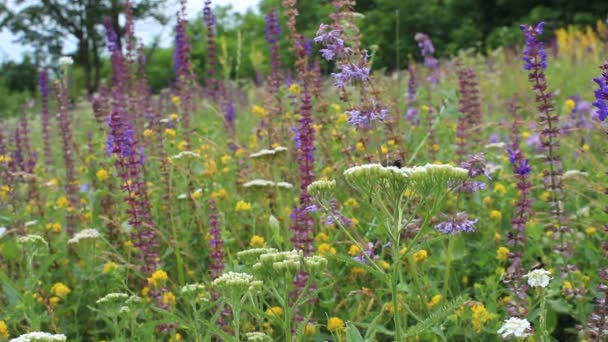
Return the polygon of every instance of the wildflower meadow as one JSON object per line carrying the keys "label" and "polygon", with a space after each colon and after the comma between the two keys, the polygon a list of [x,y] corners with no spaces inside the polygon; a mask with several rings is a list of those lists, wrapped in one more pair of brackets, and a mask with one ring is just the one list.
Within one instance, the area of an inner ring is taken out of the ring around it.
{"label": "wildflower meadow", "polygon": [[[332,0],[333,10],[311,36],[299,31],[297,0],[286,0],[266,13],[265,35],[270,68],[254,81],[220,73],[218,65],[237,65],[249,53],[241,45],[226,55],[211,2],[207,0],[200,20],[205,34],[194,35],[187,27],[185,0],[177,16],[173,50],[172,86],[153,92],[146,75],[146,53],[135,33],[132,3],[124,2],[125,30],[118,30],[111,17],[103,21],[111,78],[88,96],[80,98],[73,57],[63,56],[55,67],[40,69],[35,103],[24,102],[18,115],[0,120],[0,341],[546,341],[608,341],[607,143],[608,76],[608,25],[601,19],[587,28],[559,28],[540,22],[521,22],[516,44],[482,52],[462,50],[448,59],[436,54],[431,34],[415,31],[400,39],[417,43],[420,58],[400,56],[402,68],[388,73],[371,67],[385,47],[363,45],[353,0]],[[205,75],[193,65],[192,44],[201,40],[207,47]],[[280,46],[288,46],[292,58],[286,58]]]}

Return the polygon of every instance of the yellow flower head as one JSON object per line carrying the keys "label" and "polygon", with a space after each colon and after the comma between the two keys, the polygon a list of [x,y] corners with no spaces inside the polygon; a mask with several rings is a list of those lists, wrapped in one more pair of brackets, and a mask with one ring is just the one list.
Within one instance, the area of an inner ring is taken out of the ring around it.
{"label": "yellow flower head", "polygon": [[177,105],[178,104],[180,103],[180,97],[178,96],[173,96],[171,100],[172,100],[173,103]]}
{"label": "yellow flower head", "polygon": [[499,193],[497,194],[502,194],[506,193],[506,189],[504,185],[500,183],[497,183],[494,188],[494,192]]}
{"label": "yellow flower head", "polygon": [[344,202],[344,206],[348,207],[357,208],[359,207],[359,203],[353,198],[349,198]]}
{"label": "yellow flower head", "polygon": [[506,261],[508,257],[508,253],[511,251],[506,247],[502,246],[498,248],[496,254],[497,255],[496,258],[500,261]]}
{"label": "yellow flower head", "polygon": [[56,296],[53,296],[49,298],[49,302],[52,307],[56,306],[60,301],[60,298]]}
{"label": "yellow flower head", "polygon": [[283,314],[283,308],[279,306],[273,306],[275,307],[268,308],[265,312],[267,315],[272,316],[279,316]]}
{"label": "yellow flower head", "polygon": [[337,317],[330,317],[327,322],[327,329],[332,332],[338,330],[336,331],[341,331],[345,329],[345,322],[341,319]]}
{"label": "yellow flower head", "polygon": [[96,174],[97,179],[101,182],[103,182],[108,179],[109,179],[110,175],[109,175],[108,171],[104,170],[105,169],[101,169],[97,171]]}
{"label": "yellow flower head", "polygon": [[358,255],[360,253],[360,249],[355,245],[351,245],[348,252],[349,255],[354,256]]}
{"label": "yellow flower head", "polygon": [[155,287],[159,287],[161,285],[168,279],[168,275],[165,271],[161,270],[156,270],[147,280],[148,284]]}
{"label": "yellow flower head", "polygon": [[211,198],[223,200],[228,198],[228,193],[226,189],[223,188],[219,190],[212,192],[210,196],[211,196]]}
{"label": "yellow flower head", "polygon": [[63,196],[61,197],[59,197],[56,201],[56,206],[60,208],[66,208],[69,206],[69,202],[67,198],[68,197]]}
{"label": "yellow flower head", "polygon": [[336,250],[331,244],[327,243],[323,243],[318,246],[317,251],[321,256],[331,255],[335,255],[336,254]]}
{"label": "yellow flower head", "polygon": [[71,291],[69,287],[64,284],[60,282],[54,284],[51,288],[51,292],[57,296],[63,298],[68,295]]}
{"label": "yellow flower head", "polygon": [[564,104],[564,107],[565,113],[569,113],[572,112],[572,111],[576,105],[575,101],[571,99],[567,99]]}
{"label": "yellow flower head", "polygon": [[301,88],[298,84],[294,83],[292,83],[289,87],[289,91],[292,93],[296,94],[300,94],[301,90]]}
{"label": "yellow flower head", "polygon": [[255,235],[251,237],[250,242],[250,246],[258,248],[264,247],[265,243],[265,241],[264,237],[257,235]]}
{"label": "yellow flower head", "polygon": [[245,201],[241,200],[239,200],[236,204],[235,210],[236,212],[247,211],[251,210],[251,204]]}
{"label": "yellow flower head", "polygon": [[171,128],[167,128],[166,130],[165,128],[165,136],[170,139],[174,139],[176,136],[176,130]]}
{"label": "yellow flower head", "polygon": [[268,112],[262,107],[258,105],[253,105],[252,108],[252,112],[256,115],[261,118],[266,118],[264,117],[268,116]]}
{"label": "yellow flower head", "polygon": [[484,197],[482,201],[485,206],[489,206],[491,205],[493,201],[491,197],[489,196],[485,196],[487,197]]}
{"label": "yellow flower head", "polygon": [[422,105],[421,108],[422,112],[428,112],[430,109],[430,107],[426,105]]}
{"label": "yellow flower head", "polygon": [[178,115],[176,113],[172,113],[171,115],[170,113],[170,120],[175,121],[179,120],[178,119]]}
{"label": "yellow flower head", "polygon": [[435,294],[427,304],[428,307],[431,308],[437,305],[442,299],[442,295],[440,294]]}
{"label": "yellow flower head", "polygon": [[489,313],[483,304],[476,304],[471,307],[472,315],[472,319],[474,331],[477,333],[481,332],[484,324],[496,316],[490,313]]}
{"label": "yellow flower head", "polygon": [[597,229],[594,227],[588,227],[585,229],[585,233],[590,236],[594,235],[595,233],[596,235]]}
{"label": "yellow flower head", "polygon": [[502,218],[502,213],[500,211],[496,210],[492,210],[490,213],[490,218],[497,220],[501,220]]}
{"label": "yellow flower head", "polygon": [[317,330],[316,326],[314,324],[308,323],[305,328],[305,334],[310,337],[315,335]]}
{"label": "yellow flower head", "polygon": [[185,151],[187,149],[188,145],[189,144],[185,141],[181,141],[177,146],[178,150],[181,151]]}
{"label": "yellow flower head", "polygon": [[425,260],[428,256],[428,251],[424,249],[422,249],[412,254],[415,261],[416,262],[421,262]]}
{"label": "yellow flower head", "polygon": [[319,232],[315,238],[316,241],[321,242],[327,242],[329,240],[329,236],[325,233],[324,232]]}
{"label": "yellow flower head", "polygon": [[104,264],[103,269],[103,273],[109,273],[113,271],[114,270],[119,268],[118,264],[117,264],[113,262],[108,262]]}
{"label": "yellow flower head", "polygon": [[346,113],[343,113],[339,114],[336,120],[336,122],[340,124],[348,121],[348,115]]}
{"label": "yellow flower head", "polygon": [[352,267],[350,271],[351,275],[354,277],[364,276],[367,272],[364,268],[356,266],[354,267]]}
{"label": "yellow flower head", "polygon": [[5,337],[3,338],[8,338],[9,336],[8,327],[6,323],[2,320],[0,320],[0,336]]}
{"label": "yellow flower head", "polygon": [[143,137],[147,139],[149,139],[153,137],[154,135],[154,131],[150,129],[145,129],[143,132]]}
{"label": "yellow flower head", "polygon": [[162,300],[163,303],[167,305],[174,306],[176,303],[176,298],[174,294],[170,291],[163,293]]}
{"label": "yellow flower head", "polygon": [[365,151],[365,146],[363,142],[357,142],[356,145],[356,149],[358,152],[362,152]]}

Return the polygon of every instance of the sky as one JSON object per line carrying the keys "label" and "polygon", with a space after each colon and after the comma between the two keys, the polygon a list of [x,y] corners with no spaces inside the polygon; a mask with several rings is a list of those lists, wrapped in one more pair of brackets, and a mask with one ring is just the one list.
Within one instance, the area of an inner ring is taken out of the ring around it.
{"label": "sky", "polygon": [[[161,41],[169,43],[172,42],[172,29],[174,21],[170,24],[163,28],[152,21],[141,21],[136,23],[136,34],[143,40],[144,44],[151,42],[156,35],[161,35]],[[9,30],[0,31],[0,61],[13,60],[19,61],[24,53],[30,50],[28,47],[14,42],[15,37]],[[250,9],[256,9],[260,0],[213,0],[211,4],[224,6],[231,5],[234,10],[240,12],[244,12]],[[200,14],[204,5],[204,0],[189,0],[187,10],[189,20]],[[167,13],[176,13],[179,8],[179,1],[174,0],[170,0],[167,6]],[[73,42],[68,41],[66,44],[66,50],[73,46]]]}

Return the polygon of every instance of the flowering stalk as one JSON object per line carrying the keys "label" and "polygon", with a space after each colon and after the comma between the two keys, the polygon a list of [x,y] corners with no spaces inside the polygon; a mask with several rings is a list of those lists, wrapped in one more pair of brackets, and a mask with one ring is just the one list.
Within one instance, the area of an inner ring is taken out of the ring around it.
{"label": "flowering stalk", "polygon": [[282,104],[281,97],[279,93],[279,89],[282,81],[280,56],[279,39],[281,32],[277,11],[273,8],[266,17],[266,22],[265,37],[270,49],[270,59],[271,73],[268,78],[268,88],[269,95],[266,100],[266,109],[267,107],[270,122],[268,126],[268,145],[272,148],[273,143],[277,143],[279,141],[279,137],[275,137],[274,126],[272,121],[278,119],[282,112]]}
{"label": "flowering stalk", "polygon": [[76,226],[77,222],[75,213],[79,205],[78,190],[75,167],[74,160],[74,145],[71,122],[72,120],[69,110],[69,103],[67,91],[64,83],[58,82],[55,85],[55,93],[58,105],[58,109],[57,120],[60,133],[64,158],[65,182],[64,186],[69,205],[66,209],[66,219],[67,223],[66,230],[71,236],[76,230]]}
{"label": "flowering stalk", "polygon": [[216,34],[215,30],[216,18],[211,8],[211,0],[205,0],[203,11],[203,20],[207,30],[207,56],[208,60],[207,71],[207,90],[213,100],[218,101],[220,96],[219,91],[219,82],[216,77],[218,61],[217,54],[217,47],[215,39]]}
{"label": "flowering stalk", "polygon": [[547,55],[541,43],[536,38],[543,33],[544,22],[541,22],[534,27],[521,24],[521,28],[526,38],[526,47],[524,51],[524,69],[530,72],[528,77],[536,96],[537,108],[539,112],[540,136],[541,144],[546,153],[544,160],[549,169],[543,171],[545,189],[551,194],[550,202],[551,212],[555,221],[556,231],[555,238],[561,240],[557,243],[556,252],[570,256],[572,247],[566,236],[570,231],[567,225],[567,218],[563,206],[564,195],[561,182],[562,167],[560,153],[560,145],[558,139],[560,134],[559,121],[559,116],[553,113],[553,96],[549,91],[544,71],[547,66]]}
{"label": "flowering stalk", "polygon": [[[605,259],[608,259],[608,241],[604,241],[602,245],[602,251],[604,257],[604,262],[598,273],[600,280],[597,290],[601,293],[599,297],[593,300],[594,305],[593,310],[587,320],[586,334],[591,341],[604,341],[608,335],[608,267],[606,267]],[[602,71],[602,76],[594,79],[599,88],[595,92],[596,101],[592,103],[598,110],[598,117],[601,122],[605,121],[608,116],[608,61],[599,67]],[[604,225],[604,231],[608,233],[608,225]],[[608,206],[606,206],[603,211],[608,213]],[[608,188],[605,192],[608,193]]]}
{"label": "flowering stalk", "polygon": [[408,65],[408,90],[406,99],[405,103],[410,106],[406,111],[405,118],[410,124],[415,125],[419,125],[420,121],[419,116],[419,110],[416,106],[416,101],[418,93],[418,84],[415,73],[414,69],[414,65]]}
{"label": "flowering stalk", "polygon": [[414,37],[417,42],[424,60],[424,66],[429,69],[429,73],[427,76],[426,80],[430,83],[432,87],[436,87],[439,82],[438,76],[439,68],[439,61],[433,57],[435,50],[432,41],[429,36],[424,33],[416,33],[415,37]]}
{"label": "flowering stalk", "polygon": [[48,73],[46,70],[41,70],[39,74],[38,82],[41,99],[41,123],[43,142],[43,148],[46,167],[48,170],[53,164],[53,160],[51,147],[50,130],[50,117],[48,105],[49,94]]}
{"label": "flowering stalk", "polygon": [[187,32],[187,28],[188,22],[186,18],[186,1],[182,0],[176,28],[174,62],[174,68],[176,76],[176,82],[180,99],[179,103],[181,111],[181,118],[182,126],[184,131],[183,135],[186,142],[190,143],[191,137],[191,117],[193,109],[192,88],[194,81],[194,77],[191,60],[191,47]]}
{"label": "flowering stalk", "polygon": [[481,131],[480,127],[481,121],[481,105],[479,95],[479,86],[477,80],[477,75],[473,69],[469,68],[462,68],[458,73],[459,82],[460,100],[459,98],[461,116],[459,116],[456,134],[457,153],[460,159],[467,154],[471,153],[473,148],[480,145],[481,138]]}
{"label": "flowering stalk", "polygon": [[511,132],[511,138],[512,142],[508,151],[509,157],[513,172],[517,180],[517,187],[519,191],[519,198],[515,205],[515,209],[513,217],[511,221],[511,229],[507,234],[507,245],[511,248],[508,257],[510,260],[510,264],[504,277],[504,281],[508,284],[508,288],[512,296],[512,300],[507,305],[509,316],[524,318],[528,315],[527,290],[527,286],[523,281],[523,277],[526,272],[522,265],[522,261],[525,248],[526,235],[525,231],[525,227],[532,214],[531,205],[530,192],[532,185],[529,180],[531,168],[527,159],[525,159],[520,146],[520,124],[519,108],[515,99],[513,99],[510,106],[510,111],[513,121]]}

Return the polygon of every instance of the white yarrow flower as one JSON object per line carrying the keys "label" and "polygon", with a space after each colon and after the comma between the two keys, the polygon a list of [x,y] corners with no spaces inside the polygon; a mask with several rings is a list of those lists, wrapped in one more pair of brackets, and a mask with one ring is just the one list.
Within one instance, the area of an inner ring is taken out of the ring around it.
{"label": "white yarrow flower", "polygon": [[512,318],[507,319],[501,328],[497,331],[503,338],[507,338],[511,336],[518,338],[524,338],[531,335],[530,331],[531,327],[530,323],[525,319],[514,317],[510,317]]}
{"label": "white yarrow flower", "polygon": [[531,271],[523,277],[528,277],[528,284],[533,287],[546,287],[553,278],[549,276],[552,274],[548,271],[544,269],[537,269]]}
{"label": "white yarrow flower", "polygon": [[101,236],[99,232],[95,229],[89,228],[90,229],[85,229],[77,233],[69,240],[68,239],[68,244],[75,244],[79,242],[80,240],[89,239],[93,239],[97,238]]}
{"label": "white yarrow flower", "polygon": [[57,341],[59,342],[68,340],[66,336],[62,334],[53,334],[45,332],[29,332],[31,333],[24,334],[12,339],[8,342],[30,342]]}
{"label": "white yarrow flower", "polygon": [[68,67],[74,64],[74,60],[69,56],[63,56],[58,59],[58,61],[59,65],[63,67]]}

